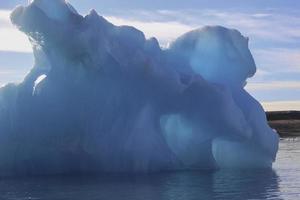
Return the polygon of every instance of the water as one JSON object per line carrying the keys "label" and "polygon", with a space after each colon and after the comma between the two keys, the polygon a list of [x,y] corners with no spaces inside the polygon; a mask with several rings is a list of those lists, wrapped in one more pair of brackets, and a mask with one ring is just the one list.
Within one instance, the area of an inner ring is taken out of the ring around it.
{"label": "water", "polygon": [[281,140],[279,154],[273,170],[241,171],[229,171],[223,170],[214,172],[210,171],[202,172],[182,172],[164,173],[148,175],[110,175],[95,177],[61,177],[10,179],[4,179],[0,180],[0,200],[36,200],[40,199],[47,200],[96,200],[100,199],[111,200],[117,199],[128,200],[187,200],[201,200],[218,199],[222,200],[269,199],[276,199],[295,200],[300,199],[300,138],[298,139],[287,139]]}

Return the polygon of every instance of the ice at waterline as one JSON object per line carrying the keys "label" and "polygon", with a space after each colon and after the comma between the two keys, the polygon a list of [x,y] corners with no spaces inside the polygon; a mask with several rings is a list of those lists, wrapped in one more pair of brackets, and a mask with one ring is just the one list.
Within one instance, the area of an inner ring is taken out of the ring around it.
{"label": "ice at waterline", "polygon": [[9,84],[0,89],[0,176],[21,175],[110,172],[142,172],[184,169],[255,168],[271,167],[278,148],[278,136],[268,127],[263,108],[259,103],[245,91],[246,80],[255,74],[256,67],[248,46],[248,40],[237,31],[218,26],[199,29],[187,33],[178,38],[166,49],[161,49],[156,38],[145,39],[143,32],[129,26],[115,26],[107,21],[93,10],[84,17],[78,14],[74,8],[63,0],[33,0],[27,7],[19,6],[11,13],[11,20],[21,31],[28,35],[34,49],[35,63],[32,69],[21,84]]}

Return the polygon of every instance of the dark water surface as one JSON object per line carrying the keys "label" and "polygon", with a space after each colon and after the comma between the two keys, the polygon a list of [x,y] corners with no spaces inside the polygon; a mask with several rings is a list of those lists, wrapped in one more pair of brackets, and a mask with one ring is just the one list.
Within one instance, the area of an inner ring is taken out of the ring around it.
{"label": "dark water surface", "polygon": [[136,176],[128,175],[111,175],[95,177],[67,177],[8,179],[4,179],[0,180],[0,200],[36,200],[40,199],[51,200],[95,200],[99,199],[112,200],[116,199],[129,200],[186,200],[198,200],[221,199],[219,200],[273,199],[300,200],[300,139],[285,139],[280,141],[280,149],[277,160],[272,170],[244,171],[233,171],[223,170],[212,172],[178,172]]}

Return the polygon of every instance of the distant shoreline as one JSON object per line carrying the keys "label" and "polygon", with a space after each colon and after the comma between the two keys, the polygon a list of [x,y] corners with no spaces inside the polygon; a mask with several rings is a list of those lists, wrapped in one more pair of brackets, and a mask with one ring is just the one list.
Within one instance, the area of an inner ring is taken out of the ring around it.
{"label": "distant shoreline", "polygon": [[300,136],[300,111],[268,111],[270,112],[266,112],[266,115],[270,126],[277,131],[281,138],[282,137],[295,137]]}

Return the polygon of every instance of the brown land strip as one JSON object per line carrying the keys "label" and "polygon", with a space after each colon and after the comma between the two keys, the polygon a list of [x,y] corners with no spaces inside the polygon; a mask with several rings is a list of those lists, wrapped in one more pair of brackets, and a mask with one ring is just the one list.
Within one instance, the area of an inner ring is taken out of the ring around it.
{"label": "brown land strip", "polygon": [[278,132],[281,137],[291,137],[300,136],[300,111],[273,111],[271,112],[266,112],[266,115],[270,126]]}

